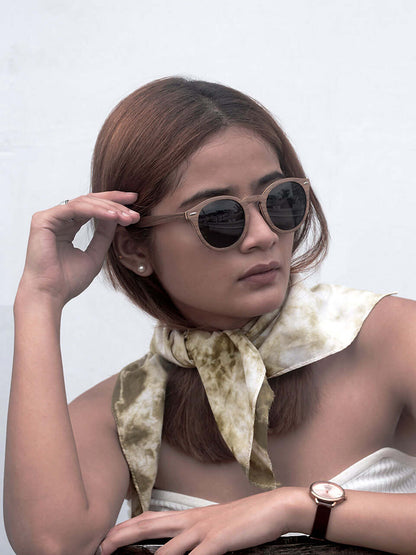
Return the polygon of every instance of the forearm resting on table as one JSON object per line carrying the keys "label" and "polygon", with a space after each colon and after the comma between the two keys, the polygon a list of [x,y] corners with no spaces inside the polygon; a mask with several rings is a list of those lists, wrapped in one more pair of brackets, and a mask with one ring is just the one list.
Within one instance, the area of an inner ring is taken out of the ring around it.
{"label": "forearm resting on table", "polygon": [[[326,536],[329,541],[345,544],[354,545],[399,554],[414,554],[416,550],[416,494],[391,494],[354,491],[346,490],[346,501],[332,509]],[[289,525],[292,530],[309,534],[311,530],[316,510],[316,504],[309,495],[307,488],[293,488],[292,497],[292,520]]]}
{"label": "forearm resting on table", "polygon": [[67,406],[60,350],[60,321],[61,311],[45,298],[23,293],[17,296],[14,309],[15,315],[15,350],[8,420],[5,473],[5,521],[9,538],[17,553],[37,553],[37,546],[42,544],[42,553],[54,552],[60,553],[59,543],[79,541],[85,544],[84,529],[90,539],[94,534],[94,528],[89,517],[89,503],[83,482]]}

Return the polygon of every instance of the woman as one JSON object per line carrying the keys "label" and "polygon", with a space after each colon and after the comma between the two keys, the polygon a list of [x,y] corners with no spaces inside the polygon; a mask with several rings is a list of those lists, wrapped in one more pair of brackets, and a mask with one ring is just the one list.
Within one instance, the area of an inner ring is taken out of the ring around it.
{"label": "woman", "polygon": [[[327,248],[327,231],[324,215],[290,143],[266,110],[240,92],[215,84],[171,78],[150,83],[121,102],[105,122],[94,151],[92,193],[34,215],[25,268],[15,302],[16,344],[9,417],[5,487],[6,523],[11,543],[17,553],[112,553],[117,547],[149,538],[173,537],[160,551],[168,553],[218,553],[268,542],[290,531],[396,553],[414,553],[416,542],[416,448],[415,303],[392,297],[328,286],[306,289],[295,277],[321,260]],[[131,300],[160,321],[147,356],[78,397],[67,410],[59,345],[59,323],[63,305],[86,288],[99,271],[106,256],[109,275]],[[73,248],[72,241],[79,228],[94,217],[95,236],[84,253]],[[133,519],[112,528],[124,497],[132,499]],[[337,486],[308,489],[312,482],[334,478]],[[156,509],[197,507],[190,510],[148,512],[148,508]],[[336,505],[330,511],[322,496],[326,491]]]}

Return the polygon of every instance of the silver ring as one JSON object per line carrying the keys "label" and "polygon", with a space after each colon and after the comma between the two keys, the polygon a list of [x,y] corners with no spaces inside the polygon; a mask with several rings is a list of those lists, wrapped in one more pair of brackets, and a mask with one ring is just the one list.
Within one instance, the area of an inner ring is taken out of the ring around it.
{"label": "silver ring", "polygon": [[61,202],[60,201],[60,205],[65,205],[69,203],[69,199],[67,199]]}

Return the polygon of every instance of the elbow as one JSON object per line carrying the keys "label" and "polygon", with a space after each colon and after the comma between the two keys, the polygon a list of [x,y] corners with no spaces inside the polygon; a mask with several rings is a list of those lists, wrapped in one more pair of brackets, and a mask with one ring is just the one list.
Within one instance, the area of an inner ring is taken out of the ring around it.
{"label": "elbow", "polygon": [[15,512],[12,516],[6,510],[5,515],[5,526],[9,541],[16,555],[95,555],[97,549],[103,538],[110,527],[112,519],[106,514],[97,514],[97,510],[92,514],[79,514],[75,519],[66,513],[55,515],[50,513],[38,515],[27,515],[18,517]]}
{"label": "elbow", "polygon": [[84,541],[74,533],[74,537],[72,537],[70,541],[64,541],[60,538],[54,537],[50,535],[31,539],[31,541],[25,541],[24,543],[20,541],[10,542],[16,555],[94,555],[100,542],[101,541],[93,539]]}

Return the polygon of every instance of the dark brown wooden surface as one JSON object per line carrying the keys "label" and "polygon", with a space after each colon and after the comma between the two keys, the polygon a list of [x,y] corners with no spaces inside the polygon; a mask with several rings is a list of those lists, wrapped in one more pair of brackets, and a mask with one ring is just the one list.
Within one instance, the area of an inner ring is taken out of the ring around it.
{"label": "dark brown wooden surface", "polygon": [[[386,554],[387,552],[368,549],[359,547],[333,543],[325,541],[313,540],[307,537],[285,537],[270,543],[237,551],[229,552],[238,555],[294,555],[299,554],[303,555],[326,554],[336,554],[340,553],[347,555]],[[119,548],[113,555],[149,555],[155,552],[157,548],[164,544],[164,540],[155,540],[140,544]]]}

